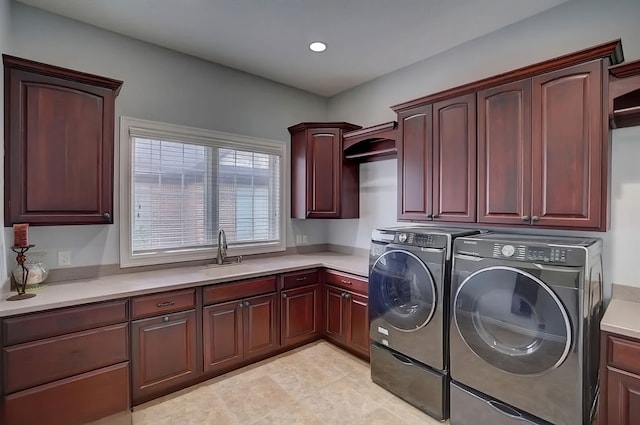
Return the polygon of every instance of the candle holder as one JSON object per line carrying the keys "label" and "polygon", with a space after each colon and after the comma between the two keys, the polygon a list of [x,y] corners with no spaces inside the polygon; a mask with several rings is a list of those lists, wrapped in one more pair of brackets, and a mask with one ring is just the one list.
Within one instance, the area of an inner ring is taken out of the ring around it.
{"label": "candle holder", "polygon": [[26,289],[27,281],[29,273],[29,269],[25,265],[26,259],[25,253],[31,248],[36,246],[32,244],[25,246],[14,246],[10,249],[17,254],[16,260],[19,265],[22,269],[22,282],[16,282],[16,287],[19,294],[11,296],[6,301],[12,301],[28,299],[37,296],[33,293],[26,293]]}

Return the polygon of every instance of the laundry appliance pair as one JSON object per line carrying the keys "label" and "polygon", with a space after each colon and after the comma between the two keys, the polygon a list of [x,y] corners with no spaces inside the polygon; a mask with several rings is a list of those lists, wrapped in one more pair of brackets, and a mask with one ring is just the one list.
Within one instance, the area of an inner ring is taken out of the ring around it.
{"label": "laundry appliance pair", "polygon": [[450,425],[518,425],[527,424],[588,425],[595,411],[598,386],[599,320],[602,314],[602,279],[601,240],[593,238],[557,237],[490,233],[481,233],[476,230],[414,226],[373,230],[370,256],[369,295],[371,350],[371,373],[373,381],[437,419],[447,419],[451,408]]}

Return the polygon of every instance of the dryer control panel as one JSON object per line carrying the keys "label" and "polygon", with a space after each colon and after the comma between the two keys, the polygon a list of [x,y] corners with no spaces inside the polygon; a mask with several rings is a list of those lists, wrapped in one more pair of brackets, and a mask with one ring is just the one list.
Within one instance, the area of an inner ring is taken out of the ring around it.
{"label": "dryer control panel", "polygon": [[534,263],[574,267],[584,265],[587,260],[587,252],[584,247],[538,243],[523,243],[519,241],[498,241],[483,240],[482,236],[472,237],[466,238],[460,238],[455,240],[454,245],[454,255],[458,254],[483,258],[489,258],[514,261],[530,262]]}

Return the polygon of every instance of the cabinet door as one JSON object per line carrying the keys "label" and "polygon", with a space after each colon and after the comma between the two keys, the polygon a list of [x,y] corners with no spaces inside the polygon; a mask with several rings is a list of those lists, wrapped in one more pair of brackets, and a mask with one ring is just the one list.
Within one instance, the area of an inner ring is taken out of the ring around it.
{"label": "cabinet door", "polygon": [[191,310],[132,322],[132,383],[134,404],[138,404],[162,393],[168,393],[180,384],[194,379],[197,372],[196,367],[196,312]]}
{"label": "cabinet door", "polygon": [[592,228],[600,228],[602,203],[606,200],[606,188],[602,184],[604,161],[607,149],[603,149],[603,143],[608,143],[603,134],[603,103],[602,88],[603,84],[602,61],[598,60],[534,77],[532,83],[532,219],[534,223],[546,226]]}
{"label": "cabinet door", "polygon": [[6,97],[7,135],[5,146],[6,191],[5,198],[5,225],[20,222],[39,224],[101,224],[113,222],[113,154],[115,89],[122,83],[35,63],[21,59],[5,57],[7,89]]}
{"label": "cabinet door", "polygon": [[277,298],[276,294],[270,294],[246,299],[244,302],[243,320],[244,330],[244,347],[243,354],[245,359],[256,357],[266,354],[274,350],[279,346],[279,342],[276,315],[276,308]]}
{"label": "cabinet door", "polygon": [[228,302],[212,305],[203,308],[203,327],[204,371],[208,372],[220,370],[241,362],[243,359],[243,314],[244,305],[242,300]]}
{"label": "cabinet door", "polygon": [[282,291],[281,297],[281,340],[282,346],[287,346],[315,339],[320,333],[321,304],[320,285],[312,285],[303,287]]}
{"label": "cabinet door", "polygon": [[368,309],[368,298],[361,295],[348,292],[346,298],[348,338],[347,343],[351,348],[369,357],[370,339]]}
{"label": "cabinet door", "polygon": [[609,367],[607,372],[608,380],[607,384],[608,390],[607,423],[611,425],[640,425],[640,376]]}
{"label": "cabinet door", "polygon": [[433,104],[433,219],[439,221],[476,222],[476,97],[475,93]]}
{"label": "cabinet door", "polygon": [[398,219],[411,220],[427,220],[432,214],[432,144],[432,105],[426,105],[403,112],[398,115],[399,140],[397,141],[398,183]]}
{"label": "cabinet door", "polygon": [[338,129],[321,129],[307,130],[307,218],[340,218],[340,190],[341,168],[341,134]]}
{"label": "cabinet door", "polygon": [[477,125],[478,159],[478,222],[483,223],[510,224],[529,224],[531,211],[531,80],[523,80],[478,92],[477,100],[478,120]]}
{"label": "cabinet door", "polygon": [[324,334],[328,337],[339,342],[346,343],[347,339],[345,298],[346,292],[337,288],[326,286],[324,293]]}

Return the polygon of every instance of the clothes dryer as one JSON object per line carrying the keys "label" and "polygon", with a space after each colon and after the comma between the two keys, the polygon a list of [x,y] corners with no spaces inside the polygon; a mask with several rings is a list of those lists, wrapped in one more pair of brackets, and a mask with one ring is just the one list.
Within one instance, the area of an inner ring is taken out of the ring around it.
{"label": "clothes dryer", "polygon": [[595,410],[598,387],[599,323],[603,310],[601,240],[592,238],[534,236],[489,233],[455,240],[452,279],[452,324],[450,329],[451,393],[451,425],[468,425],[480,423],[478,418],[485,418],[495,425],[512,425],[526,423],[565,425],[590,425]]}

